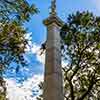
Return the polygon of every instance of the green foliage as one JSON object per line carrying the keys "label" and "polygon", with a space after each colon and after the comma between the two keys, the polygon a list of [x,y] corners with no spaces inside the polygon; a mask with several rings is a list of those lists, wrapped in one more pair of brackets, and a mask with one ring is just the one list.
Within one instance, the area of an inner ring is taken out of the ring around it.
{"label": "green foliage", "polygon": [[[17,64],[16,71],[17,73],[19,69],[19,67],[26,66],[27,66],[27,64],[24,58],[25,51],[26,47],[27,44],[28,46],[28,41],[25,37],[25,35],[27,32],[27,31],[23,26],[26,21],[29,21],[32,15],[38,12],[38,11],[34,4],[30,5],[27,1],[28,0],[0,0],[0,77],[2,77],[3,72],[12,65],[13,62],[16,66]],[[0,100],[4,100],[5,100],[5,96],[6,92],[5,90],[3,95],[0,91]],[[0,84],[2,84],[2,81],[0,81]],[[3,98],[4,96],[4,99]]]}
{"label": "green foliage", "polygon": [[15,62],[16,64],[20,64],[24,66],[25,64],[24,58],[23,55],[25,52],[25,50],[27,43],[28,40],[25,39],[25,35],[26,31],[25,30],[18,22],[14,21],[12,22],[10,22],[5,24],[1,24],[1,28],[0,39],[0,63],[3,67],[2,68],[4,69],[1,69],[1,72],[10,65],[11,62]]}
{"label": "green foliage", "polygon": [[25,0],[0,0],[0,71],[2,75],[3,70],[9,66],[13,62],[15,62],[18,66],[16,70],[18,70],[19,66],[25,66],[25,62],[26,62],[24,59],[24,55],[27,43],[28,43],[28,40],[25,39],[25,35],[27,32],[25,28],[24,29],[23,25],[25,21],[29,21],[30,18],[33,14],[38,12],[37,8],[32,4],[33,5],[29,5],[29,3]]}
{"label": "green foliage", "polygon": [[3,78],[1,76],[0,78],[0,100],[7,100],[6,95],[6,91],[5,82]]}
{"label": "green foliage", "polygon": [[34,4],[30,5],[29,4],[27,1],[28,0],[0,0],[0,23],[1,21],[3,22],[7,21],[6,22],[10,20],[15,20],[20,22],[29,21],[29,20],[31,16],[32,14],[33,16],[33,14],[38,12],[38,10],[35,6]]}
{"label": "green foliage", "polygon": [[100,62],[100,17],[95,16],[91,13],[87,12],[81,12],[83,13],[78,12],[75,14],[69,15],[68,20],[68,22],[63,26],[61,30],[61,35],[60,33],[63,42],[63,46],[64,48],[62,49],[63,55],[64,60],[68,62],[67,64],[68,65],[63,68],[64,74],[64,78],[65,96],[66,100],[91,100],[92,97],[92,100],[99,100],[100,98],[100,76],[100,66],[99,68]]}

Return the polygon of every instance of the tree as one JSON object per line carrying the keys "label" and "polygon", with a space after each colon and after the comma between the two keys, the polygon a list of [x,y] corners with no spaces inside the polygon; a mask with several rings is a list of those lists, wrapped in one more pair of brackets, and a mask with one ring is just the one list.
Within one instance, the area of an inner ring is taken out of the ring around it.
{"label": "tree", "polygon": [[[3,73],[6,69],[10,67],[12,64],[13,63],[17,66],[16,69],[16,73],[19,69],[19,67],[26,66],[27,66],[26,62],[24,58],[25,51],[26,47],[27,44],[28,46],[28,41],[25,37],[25,35],[27,32],[27,30],[23,27],[25,22],[30,20],[31,16],[36,13],[38,12],[38,11],[34,4],[30,5],[27,1],[28,0],[0,0],[0,77],[2,77]],[[1,91],[0,93],[0,100],[1,100],[1,97],[3,97]],[[0,84],[2,84],[4,80],[3,81],[3,77],[2,80],[1,79]],[[3,87],[5,86],[0,85]]]}
{"label": "tree", "polygon": [[31,6],[27,1],[28,0],[0,0],[0,23],[3,22],[7,22],[13,20],[19,21],[20,22],[29,21],[29,20],[31,16],[32,14],[33,16],[33,14],[38,12],[38,10],[33,3]]}
{"label": "tree", "polygon": [[65,96],[66,100],[99,100],[100,98],[100,17],[95,16],[87,11],[88,12],[81,12],[83,13],[78,12],[75,14],[69,15],[67,22],[62,28],[61,31],[61,36],[63,45],[62,48],[62,52],[64,61],[67,62],[67,67],[66,65],[63,69],[64,73],[64,82]]}
{"label": "tree", "polygon": [[10,62],[15,62],[19,65],[23,65],[25,64],[24,61],[23,55],[25,52],[26,46],[28,42],[28,41],[29,40],[25,39],[25,35],[27,32],[27,30],[23,27],[24,23],[24,22],[29,21],[30,18],[33,14],[38,12],[37,8],[32,4],[33,5],[29,5],[29,3],[25,0],[1,0],[0,3],[0,71],[2,72],[5,67],[10,66],[8,65],[12,63]]}

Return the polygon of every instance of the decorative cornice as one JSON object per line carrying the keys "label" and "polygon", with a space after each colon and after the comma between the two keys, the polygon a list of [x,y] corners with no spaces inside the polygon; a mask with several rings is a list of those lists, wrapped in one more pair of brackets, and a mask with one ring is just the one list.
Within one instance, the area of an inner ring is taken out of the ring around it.
{"label": "decorative cornice", "polygon": [[56,16],[51,16],[46,19],[43,21],[44,25],[48,26],[49,25],[53,23],[55,23],[59,26],[61,27],[65,24],[64,23],[59,17],[55,15]]}

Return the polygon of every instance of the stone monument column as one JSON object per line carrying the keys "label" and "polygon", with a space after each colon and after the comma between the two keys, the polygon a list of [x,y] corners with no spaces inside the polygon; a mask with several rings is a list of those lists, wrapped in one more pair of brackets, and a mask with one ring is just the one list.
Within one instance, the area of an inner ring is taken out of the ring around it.
{"label": "stone monument column", "polygon": [[48,18],[43,21],[43,22],[47,29],[47,35],[46,50],[45,66],[44,82],[44,85],[43,100],[64,100],[63,87],[62,71],[61,64],[61,45],[60,34],[60,30],[63,24],[63,21],[57,16],[56,11],[56,0],[52,0],[52,3],[50,15]]}

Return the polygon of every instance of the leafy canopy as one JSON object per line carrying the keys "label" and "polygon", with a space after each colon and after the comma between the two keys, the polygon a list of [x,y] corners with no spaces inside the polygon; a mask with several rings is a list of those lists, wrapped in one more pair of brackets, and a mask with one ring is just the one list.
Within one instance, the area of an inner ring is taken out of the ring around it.
{"label": "leafy canopy", "polygon": [[[5,83],[2,77],[3,77],[2,75],[6,68],[8,68],[12,65],[16,65],[16,73],[19,69],[19,67],[25,66],[27,65],[25,60],[24,57],[26,46],[27,44],[28,46],[28,41],[25,37],[25,35],[27,32],[27,31],[24,27],[24,23],[27,21],[29,21],[32,15],[38,12],[38,10],[33,3],[31,6],[27,1],[28,0],[0,0],[0,89],[2,86],[5,91],[1,92],[0,90],[0,100],[6,100],[6,92]],[[14,66],[13,67],[14,69]]]}
{"label": "leafy canopy", "polygon": [[[14,62],[19,66],[25,66],[24,53],[25,53],[26,45],[28,44],[28,40],[25,38],[25,34],[28,32],[26,30],[23,26],[24,22],[29,21],[30,18],[33,14],[38,12],[38,11],[34,4],[30,5],[26,0],[0,0],[0,70],[2,74],[3,70],[9,66],[10,66],[11,63]],[[18,66],[17,69],[18,71]]]}
{"label": "leafy canopy", "polygon": [[33,14],[38,12],[38,10],[33,3],[31,6],[27,1],[28,0],[0,0],[0,22],[2,22],[7,21],[5,22],[12,20],[21,21],[21,22],[25,21],[29,21],[29,20],[31,16],[32,14],[33,16]]}
{"label": "leafy canopy", "polygon": [[67,22],[62,28],[60,33],[62,40],[62,52],[63,58],[67,65],[63,68],[64,74],[64,82],[65,96],[66,100],[91,100],[92,97],[92,100],[99,100],[100,98],[100,17],[96,16],[95,16],[87,11],[88,12],[76,12],[76,14],[69,15]]}

